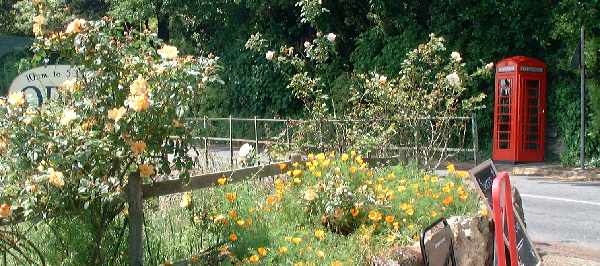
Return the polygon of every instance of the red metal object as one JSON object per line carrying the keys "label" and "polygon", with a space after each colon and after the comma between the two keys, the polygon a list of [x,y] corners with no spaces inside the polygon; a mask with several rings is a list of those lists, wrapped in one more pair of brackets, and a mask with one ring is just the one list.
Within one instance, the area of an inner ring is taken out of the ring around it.
{"label": "red metal object", "polygon": [[540,162],[544,160],[544,142],[546,118],[545,114],[546,106],[547,67],[542,61],[522,56],[516,56],[501,60],[496,64],[494,118],[492,159],[496,161],[521,162]]}
{"label": "red metal object", "polygon": [[494,235],[495,239],[495,249],[497,257],[498,266],[506,266],[505,241],[505,237],[508,239],[508,248],[511,266],[517,266],[518,256],[516,241],[516,234],[514,212],[512,200],[511,186],[508,173],[502,171],[494,180],[492,190],[493,217],[495,229]]}

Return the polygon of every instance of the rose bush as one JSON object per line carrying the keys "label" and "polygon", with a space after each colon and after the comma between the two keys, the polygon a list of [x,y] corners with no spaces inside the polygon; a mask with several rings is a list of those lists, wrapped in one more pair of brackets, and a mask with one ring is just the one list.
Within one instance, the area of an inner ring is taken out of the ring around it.
{"label": "rose bush", "polygon": [[[0,165],[0,203],[10,205],[11,210],[19,209],[25,220],[64,214],[82,214],[91,218],[94,230],[98,232],[97,245],[101,245],[102,232],[124,208],[122,193],[127,183],[127,177],[136,172],[147,182],[176,171],[181,178],[187,178],[193,163],[187,152],[192,140],[188,130],[181,122],[201,96],[202,90],[218,79],[216,75],[218,57],[179,56],[177,48],[164,43],[151,32],[127,31],[123,22],[105,18],[98,21],[73,20],[64,31],[48,32],[43,27],[32,47],[35,54],[32,62],[37,65],[49,59],[69,64],[79,69],[80,75],[64,83],[59,89],[59,98],[39,107],[29,106],[22,93],[13,93],[0,107],[0,146],[2,154]],[[8,212],[3,210],[2,218],[10,219]]]}

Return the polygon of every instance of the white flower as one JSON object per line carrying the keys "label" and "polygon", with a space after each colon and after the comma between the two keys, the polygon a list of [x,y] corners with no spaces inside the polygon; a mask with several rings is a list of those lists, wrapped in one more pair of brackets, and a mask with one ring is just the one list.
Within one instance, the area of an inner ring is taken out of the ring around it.
{"label": "white flower", "polygon": [[157,52],[163,59],[173,59],[177,57],[178,55],[178,51],[177,47],[164,44],[162,48],[158,49]]}
{"label": "white flower", "polygon": [[453,51],[451,54],[451,58],[456,62],[461,62],[462,60],[462,58],[459,52]]}
{"label": "white flower", "polygon": [[304,42],[304,47],[306,48],[310,48],[312,46],[311,42],[307,41]]}
{"label": "white flower", "polygon": [[337,35],[333,33],[329,33],[327,36],[328,41],[333,42],[331,43],[335,42],[337,36],[335,36]]}
{"label": "white flower", "polygon": [[243,144],[245,145],[242,145],[238,153],[238,156],[241,157],[246,158],[253,150],[253,146],[247,143]]}
{"label": "white flower", "polygon": [[269,59],[269,61],[273,59],[275,55],[275,52],[273,51],[268,51],[265,56],[268,61]]}
{"label": "white flower", "polygon": [[487,64],[486,63],[485,68],[487,70],[492,70],[494,68],[494,64],[495,63],[491,62]]}
{"label": "white flower", "polygon": [[63,125],[67,125],[72,121],[78,118],[78,116],[76,112],[72,109],[64,109],[63,112],[62,116],[60,120],[60,124]]}
{"label": "white flower", "polygon": [[378,77],[378,81],[380,85],[385,85],[387,81],[387,77],[385,75],[381,75]]}
{"label": "white flower", "polygon": [[459,75],[455,72],[446,76],[446,79],[448,83],[452,86],[456,86],[457,87],[461,85],[461,81]]}

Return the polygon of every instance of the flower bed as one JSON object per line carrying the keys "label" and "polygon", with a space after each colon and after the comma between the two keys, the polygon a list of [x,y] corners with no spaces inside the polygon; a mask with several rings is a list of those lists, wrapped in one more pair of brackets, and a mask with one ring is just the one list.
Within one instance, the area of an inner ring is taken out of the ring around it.
{"label": "flower bed", "polygon": [[[464,172],[451,171],[451,175],[443,178],[429,174],[412,166],[399,166],[383,168],[370,168],[360,156],[352,152],[336,156],[332,153],[328,154],[309,155],[309,162],[280,166],[282,174],[272,179],[257,183],[227,184],[227,178],[220,179],[216,189],[183,194],[179,206],[193,217],[189,222],[190,230],[202,230],[204,237],[213,236],[214,249],[209,257],[219,263],[236,263],[331,265],[355,265],[365,262],[386,247],[410,244],[417,240],[421,229],[443,216],[472,214],[477,211],[478,199],[464,184],[463,178],[467,176]],[[159,233],[168,225],[151,223],[149,227]],[[163,254],[167,260],[179,253],[174,249]],[[149,219],[157,222],[155,218],[164,218],[164,215],[157,215]],[[193,256],[190,261],[198,261],[199,257]],[[172,214],[183,210],[167,210]]]}

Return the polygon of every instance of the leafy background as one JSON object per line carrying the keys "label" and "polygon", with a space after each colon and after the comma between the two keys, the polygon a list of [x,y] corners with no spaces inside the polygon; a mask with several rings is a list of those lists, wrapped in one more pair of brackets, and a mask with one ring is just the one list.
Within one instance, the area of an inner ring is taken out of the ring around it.
{"label": "leafy background", "polygon": [[[488,62],[495,62],[512,55],[524,55],[540,58],[549,65],[548,104],[549,139],[554,153],[549,153],[549,159],[559,159],[566,164],[577,164],[579,140],[579,77],[576,70],[570,66],[571,57],[578,43],[580,25],[586,26],[586,59],[588,75],[587,157],[600,157],[600,62],[600,4],[598,0],[534,1],[498,1],[490,0],[474,1],[440,0],[429,1],[357,0],[324,1],[312,0],[210,0],[204,1],[160,0],[45,0],[49,6],[66,7],[65,11],[48,17],[54,19],[80,17],[92,19],[108,15],[127,20],[132,28],[149,27],[157,32],[160,37],[181,48],[182,52],[202,55],[213,53],[221,58],[223,85],[208,90],[204,102],[200,103],[198,113],[223,116],[301,117],[303,106],[286,86],[293,70],[271,65],[265,58],[243,48],[251,34],[259,32],[271,42],[266,45],[273,47],[292,45],[299,51],[305,41],[313,39],[318,31],[337,33],[336,43],[337,55],[330,58],[317,74],[325,81],[327,93],[333,101],[343,106],[352,74],[374,71],[392,77],[396,75],[407,51],[426,40],[430,32],[446,38],[450,49],[460,51],[470,71]],[[0,0],[0,36],[10,35],[31,36],[32,1]],[[485,109],[478,111],[482,148],[489,153],[491,140],[491,107],[493,99],[488,97]],[[26,67],[12,54],[1,57],[3,90],[16,73],[19,65]],[[481,91],[493,96],[491,80],[481,80],[469,89],[474,96]],[[592,159],[590,163],[597,164],[597,159]]]}

